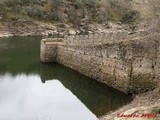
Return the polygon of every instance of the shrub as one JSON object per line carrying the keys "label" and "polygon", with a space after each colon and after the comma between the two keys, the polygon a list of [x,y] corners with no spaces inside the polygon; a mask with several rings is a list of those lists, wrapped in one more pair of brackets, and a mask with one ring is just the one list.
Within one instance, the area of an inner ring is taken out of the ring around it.
{"label": "shrub", "polygon": [[28,7],[27,12],[27,14],[31,17],[39,19],[42,19],[44,16],[42,7],[37,5],[36,3],[33,7]]}
{"label": "shrub", "polygon": [[130,23],[136,21],[139,17],[139,12],[134,10],[127,12],[122,15],[122,17],[121,22],[126,23]]}

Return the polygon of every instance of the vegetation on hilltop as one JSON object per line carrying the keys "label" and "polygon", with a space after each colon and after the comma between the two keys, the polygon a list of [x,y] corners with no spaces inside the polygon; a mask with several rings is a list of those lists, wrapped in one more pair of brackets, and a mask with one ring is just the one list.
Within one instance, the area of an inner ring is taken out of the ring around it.
{"label": "vegetation on hilltop", "polygon": [[93,22],[100,22],[98,23],[104,22],[109,20],[112,21],[132,22],[136,20],[137,19],[139,15],[138,11],[132,10],[131,8],[130,1],[133,1],[131,0],[120,0],[124,2],[119,2],[115,0],[0,0],[0,6],[1,10],[0,13],[0,17],[5,21],[9,20],[10,21],[21,19],[34,19],[44,21],[58,21],[67,23],[67,22],[75,24],[79,24],[79,26],[82,21],[86,23],[85,24]]}

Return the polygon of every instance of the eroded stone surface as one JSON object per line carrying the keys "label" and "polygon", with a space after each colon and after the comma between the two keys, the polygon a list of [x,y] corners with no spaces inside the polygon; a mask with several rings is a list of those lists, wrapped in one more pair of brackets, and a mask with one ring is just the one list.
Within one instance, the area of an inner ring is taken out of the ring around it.
{"label": "eroded stone surface", "polygon": [[[86,45],[72,44],[68,43],[60,44],[54,41],[42,41],[41,46],[41,60],[44,62],[57,62],[76,70],[83,74],[93,78],[110,86],[122,91],[126,93],[135,93],[144,92],[155,88],[157,84],[157,81],[159,77],[159,48],[160,44],[158,34],[144,37],[140,37],[139,39],[134,40],[129,40],[117,42],[95,45]],[[74,36],[70,36],[70,40],[74,40]],[[78,38],[82,39],[82,35]]]}

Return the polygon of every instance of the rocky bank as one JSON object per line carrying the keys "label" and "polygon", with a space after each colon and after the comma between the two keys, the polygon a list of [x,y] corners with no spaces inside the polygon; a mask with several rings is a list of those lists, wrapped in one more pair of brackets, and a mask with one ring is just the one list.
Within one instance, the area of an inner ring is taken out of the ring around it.
{"label": "rocky bank", "polygon": [[0,22],[0,37],[17,36],[58,36],[62,37],[65,35],[83,34],[96,33],[105,33],[109,31],[111,31],[125,29],[129,31],[131,30],[129,25],[122,24],[120,23],[106,22],[102,24],[96,23],[89,24],[89,25],[84,27],[84,26],[75,27],[73,24],[59,23],[52,23],[37,21],[31,21],[23,19],[18,19],[20,20],[9,22]]}
{"label": "rocky bank", "polygon": [[[119,109],[120,110],[113,111],[104,116],[101,117],[100,120],[160,120],[160,88],[158,88],[150,92],[144,93],[140,95],[136,95],[133,101],[129,104]],[[125,115],[127,116],[124,116]]]}

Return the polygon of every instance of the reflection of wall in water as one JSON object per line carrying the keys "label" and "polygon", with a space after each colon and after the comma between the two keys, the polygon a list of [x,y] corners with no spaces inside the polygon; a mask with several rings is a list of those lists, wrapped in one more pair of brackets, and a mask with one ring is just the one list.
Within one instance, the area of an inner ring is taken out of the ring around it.
{"label": "reflection of wall in water", "polygon": [[117,108],[125,104],[130,101],[131,101],[131,98],[123,93],[120,92],[114,89],[107,87],[104,85],[83,75],[61,65],[56,64],[50,65],[52,64],[47,64],[43,66],[42,65],[40,71],[41,79],[43,83],[48,80],[58,79],[59,81],[75,95],[94,113],[97,117],[103,115],[108,112]]}

